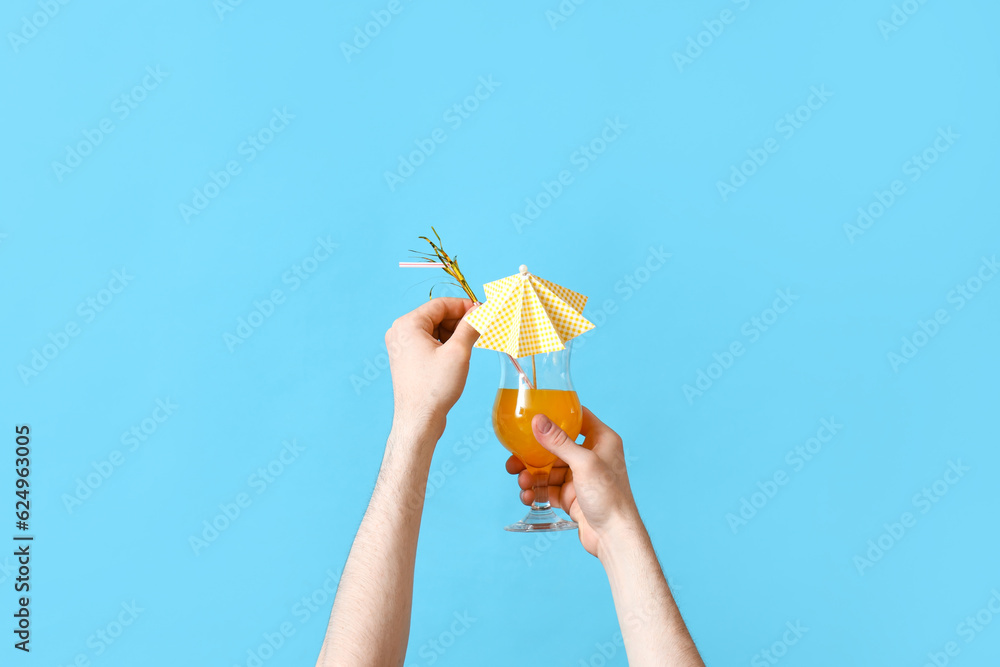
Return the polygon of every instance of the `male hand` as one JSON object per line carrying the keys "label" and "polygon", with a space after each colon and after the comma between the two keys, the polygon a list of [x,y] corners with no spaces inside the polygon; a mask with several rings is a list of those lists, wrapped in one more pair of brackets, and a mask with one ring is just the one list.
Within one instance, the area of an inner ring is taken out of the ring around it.
{"label": "male hand", "polygon": [[462,318],[475,306],[470,299],[440,297],[433,299],[395,320],[385,336],[390,363],[394,402],[393,428],[428,429],[438,437],[443,433],[447,413],[462,393],[467,377],[472,346],[480,334]]}
{"label": "male hand", "polygon": [[[582,445],[576,444],[566,433],[543,414],[536,415],[532,421],[533,434],[539,444],[559,458],[549,476],[549,498],[552,505],[566,511],[579,525],[579,536],[582,544],[588,552],[600,558],[604,547],[619,530],[630,530],[641,524],[627,475],[622,438],[584,407],[581,432],[586,438]],[[522,503],[529,506],[534,500],[532,476],[516,456],[511,456],[506,465],[507,472],[518,475]]]}

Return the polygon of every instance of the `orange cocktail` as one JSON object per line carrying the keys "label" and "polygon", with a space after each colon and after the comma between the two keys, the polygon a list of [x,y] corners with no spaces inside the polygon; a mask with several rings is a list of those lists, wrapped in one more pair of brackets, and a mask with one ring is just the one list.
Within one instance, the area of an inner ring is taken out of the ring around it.
{"label": "orange cocktail", "polygon": [[502,445],[520,459],[532,474],[549,471],[556,457],[539,445],[532,432],[531,421],[534,415],[541,413],[546,415],[573,440],[579,435],[582,423],[581,405],[575,390],[535,389],[523,387],[521,389],[503,388],[498,390],[493,408],[493,423],[496,434]]}

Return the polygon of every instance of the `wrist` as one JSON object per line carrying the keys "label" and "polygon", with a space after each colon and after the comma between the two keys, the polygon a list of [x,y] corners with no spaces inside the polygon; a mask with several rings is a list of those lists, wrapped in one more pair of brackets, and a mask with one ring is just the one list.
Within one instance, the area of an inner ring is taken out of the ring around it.
{"label": "wrist", "polygon": [[425,415],[417,415],[398,410],[393,413],[392,426],[390,431],[389,440],[411,443],[407,446],[433,449],[437,442],[443,435],[446,424],[445,416]]}
{"label": "wrist", "polygon": [[387,440],[369,508],[380,503],[387,503],[398,510],[406,517],[419,517],[423,507],[425,492],[437,438],[432,431],[418,428],[406,422],[394,420],[393,425]]}
{"label": "wrist", "polygon": [[426,482],[429,472],[437,439],[431,432],[395,423],[387,439],[379,474],[377,485],[386,483],[395,488],[410,488],[419,489],[419,496],[423,497],[423,486]]}
{"label": "wrist", "polygon": [[633,553],[649,544],[648,534],[637,510],[633,510],[615,517],[600,533],[598,541],[597,556],[606,566],[610,563],[619,559],[624,554]]}

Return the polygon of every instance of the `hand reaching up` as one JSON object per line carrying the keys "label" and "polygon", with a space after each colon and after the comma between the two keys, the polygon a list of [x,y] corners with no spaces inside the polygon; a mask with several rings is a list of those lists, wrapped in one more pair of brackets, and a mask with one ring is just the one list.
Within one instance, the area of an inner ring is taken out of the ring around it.
{"label": "hand reaching up", "polygon": [[[622,438],[584,407],[581,433],[585,438],[583,445],[578,445],[561,429],[543,414],[536,415],[531,422],[534,437],[544,448],[559,457],[549,477],[549,499],[551,504],[566,511],[579,525],[579,535],[582,545],[590,553],[601,559],[602,547],[618,529],[630,529],[641,524],[627,475]],[[522,503],[530,505],[534,499],[532,476],[515,456],[511,456],[506,465],[507,472],[518,475]]]}

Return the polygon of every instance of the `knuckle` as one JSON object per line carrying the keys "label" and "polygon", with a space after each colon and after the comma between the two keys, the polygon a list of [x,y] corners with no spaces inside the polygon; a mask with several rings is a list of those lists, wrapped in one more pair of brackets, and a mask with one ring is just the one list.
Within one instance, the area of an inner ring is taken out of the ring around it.
{"label": "knuckle", "polygon": [[623,459],[617,459],[611,463],[611,468],[612,472],[618,476],[625,475],[627,476],[627,470],[626,465]]}
{"label": "knuckle", "polygon": [[398,330],[391,330],[391,336],[387,336],[387,351],[390,359],[394,359],[399,357],[403,349],[399,339]]}
{"label": "knuckle", "polygon": [[390,337],[394,338],[398,336],[401,329],[402,328],[403,318],[399,317],[394,320],[389,327],[386,332],[386,339],[389,341]]}

